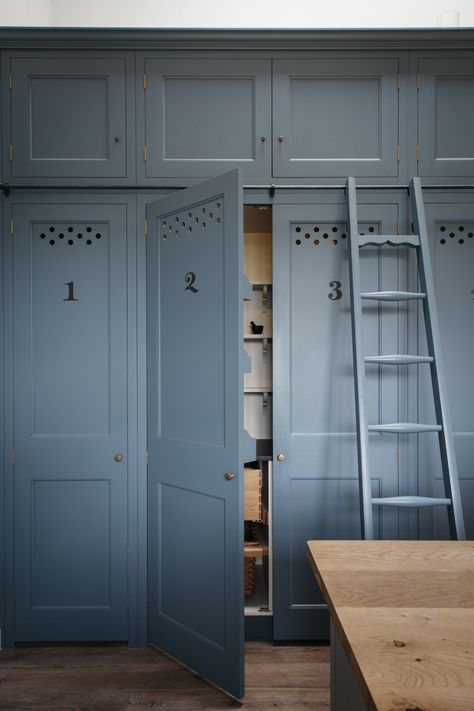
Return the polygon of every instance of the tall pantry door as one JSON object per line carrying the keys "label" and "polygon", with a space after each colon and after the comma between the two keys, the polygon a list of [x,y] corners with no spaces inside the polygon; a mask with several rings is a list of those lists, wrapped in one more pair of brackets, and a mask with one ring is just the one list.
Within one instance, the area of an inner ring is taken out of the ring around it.
{"label": "tall pantry door", "polygon": [[[275,205],[273,212],[274,256],[273,341],[273,436],[275,460],[273,473],[274,613],[274,638],[280,640],[328,638],[328,617],[323,598],[315,583],[306,552],[306,541],[317,538],[346,540],[360,537],[359,507],[348,265],[348,239],[345,204],[339,197],[324,196],[324,202],[302,205]],[[406,445],[398,436],[382,437],[371,436],[370,463],[373,495],[397,495],[406,483]],[[392,306],[383,312],[370,306],[364,310],[364,341],[367,354],[406,352],[407,313]],[[383,250],[383,257],[372,248],[361,253],[361,278],[364,290],[406,288],[410,262],[406,248]],[[365,388],[369,422],[390,422],[407,408],[397,373],[380,373],[378,368],[367,368]],[[384,202],[359,204],[359,231],[368,234],[388,234],[395,230],[399,211],[398,198],[384,196]],[[407,524],[395,511],[375,511],[373,517],[378,537],[401,538]]]}
{"label": "tall pantry door", "polygon": [[15,500],[15,641],[128,640],[127,571],[127,318],[126,205],[71,203],[49,197],[42,203],[13,204],[14,232],[12,236],[14,278],[13,297]]}
{"label": "tall pantry door", "polygon": [[237,698],[243,695],[244,609],[243,584],[243,457],[241,445],[243,440],[242,245],[242,204],[238,170],[148,205],[147,212],[148,227],[147,250],[148,414],[148,533],[149,589],[148,594],[149,640]]}

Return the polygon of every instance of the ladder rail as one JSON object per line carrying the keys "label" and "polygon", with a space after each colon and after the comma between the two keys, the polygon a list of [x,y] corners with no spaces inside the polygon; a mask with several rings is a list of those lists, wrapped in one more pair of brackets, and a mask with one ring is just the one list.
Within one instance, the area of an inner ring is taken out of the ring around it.
{"label": "ladder rail", "polygon": [[421,183],[420,178],[414,176],[410,185],[410,198],[415,232],[419,235],[420,243],[418,250],[418,268],[421,290],[427,294],[423,302],[424,320],[429,353],[434,356],[430,365],[436,419],[443,429],[438,434],[445,492],[451,500],[451,504],[448,508],[448,515],[451,538],[459,540],[465,540],[465,531],[462,506],[452,430],[452,425],[448,400],[440,345],[441,341],[429,247]]}
{"label": "ladder rail", "polygon": [[356,422],[357,438],[357,452],[360,484],[359,489],[359,496],[361,515],[361,533],[363,539],[372,540],[374,536],[373,529],[373,516],[369,459],[369,449],[368,430],[365,412],[365,366],[362,347],[362,309],[360,297],[361,290],[360,281],[357,208],[355,178],[348,177],[346,187],[348,203],[349,261],[349,276],[351,300],[351,322]]}

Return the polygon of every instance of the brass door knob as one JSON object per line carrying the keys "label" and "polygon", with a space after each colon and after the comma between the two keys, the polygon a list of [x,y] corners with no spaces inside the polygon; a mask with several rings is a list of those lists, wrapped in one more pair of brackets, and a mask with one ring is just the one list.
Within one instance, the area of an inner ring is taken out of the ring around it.
{"label": "brass door knob", "polygon": [[121,453],[117,453],[114,457],[115,462],[119,463],[120,462],[123,460],[123,455]]}
{"label": "brass door knob", "polygon": [[230,472],[226,472],[225,475],[226,480],[229,481],[233,480],[235,476],[234,473]]}
{"label": "brass door knob", "polygon": [[277,455],[277,459],[279,462],[283,462],[285,459],[285,455],[282,453],[281,453]]}

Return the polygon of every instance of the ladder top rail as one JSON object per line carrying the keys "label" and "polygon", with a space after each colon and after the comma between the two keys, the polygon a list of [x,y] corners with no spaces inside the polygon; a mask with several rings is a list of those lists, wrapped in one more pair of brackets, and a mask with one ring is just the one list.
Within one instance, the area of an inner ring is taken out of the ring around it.
{"label": "ladder top rail", "polygon": [[414,234],[415,235],[359,235],[359,247],[372,246],[379,247],[383,245],[398,246],[405,246],[418,247],[420,243],[418,235]]}

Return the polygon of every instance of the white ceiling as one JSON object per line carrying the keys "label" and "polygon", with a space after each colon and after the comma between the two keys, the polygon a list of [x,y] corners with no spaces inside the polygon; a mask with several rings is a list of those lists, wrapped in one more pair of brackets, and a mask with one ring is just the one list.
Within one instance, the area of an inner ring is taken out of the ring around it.
{"label": "white ceiling", "polygon": [[451,26],[474,27],[474,0],[401,0],[383,3],[377,0],[293,0],[289,2],[281,0],[240,0],[236,3],[222,0],[117,0],[26,0],[0,0],[0,26],[129,27],[181,27],[302,28],[391,28]]}

